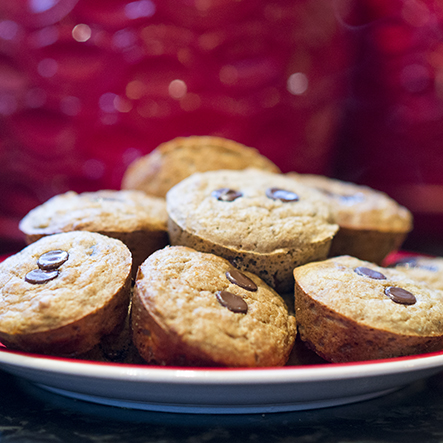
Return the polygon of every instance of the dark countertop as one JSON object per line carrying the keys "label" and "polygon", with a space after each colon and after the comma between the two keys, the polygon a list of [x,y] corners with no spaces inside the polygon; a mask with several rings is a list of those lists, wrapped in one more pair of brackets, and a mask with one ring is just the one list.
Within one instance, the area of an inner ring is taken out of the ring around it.
{"label": "dark countertop", "polygon": [[72,399],[53,394],[20,379],[0,371],[0,442],[44,442],[145,443],[221,443],[248,442],[308,443],[327,442],[366,443],[397,442],[443,442],[443,373],[416,382],[390,394],[372,400],[336,407],[287,413],[244,415],[194,415],[151,412],[104,406]]}

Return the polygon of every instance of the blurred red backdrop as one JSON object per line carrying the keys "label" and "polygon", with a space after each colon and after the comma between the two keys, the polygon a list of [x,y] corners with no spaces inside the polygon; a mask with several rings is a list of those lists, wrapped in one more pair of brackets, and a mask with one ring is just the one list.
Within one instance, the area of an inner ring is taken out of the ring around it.
{"label": "blurred red backdrop", "polygon": [[365,184],[384,191],[414,213],[415,227],[404,247],[414,249],[423,248],[432,252],[443,254],[443,20],[443,2],[436,0],[367,0],[361,3],[360,26],[354,30],[359,49],[354,65],[355,71],[347,107],[347,117],[343,127],[343,137],[339,142],[340,154],[337,160],[335,174],[341,178]]}
{"label": "blurred red backdrop", "polygon": [[443,238],[439,221],[443,212],[443,155],[441,143],[443,128],[443,3],[434,0],[243,0],[2,0],[0,7],[0,249],[17,248],[22,242],[17,223],[29,210],[54,195],[72,189],[79,192],[107,188],[119,188],[122,174],[131,161],[176,136],[212,134],[227,137],[258,149],[284,170],[327,174],[384,190],[414,212],[416,223],[415,237]]}
{"label": "blurred red backdrop", "polygon": [[347,83],[350,41],[342,24],[349,13],[349,0],[160,0],[1,0],[0,12],[0,236],[11,241],[21,239],[16,223],[30,209],[54,195],[70,189],[81,191],[119,187],[123,172],[130,162],[164,142],[178,136],[211,134],[223,136],[257,148],[286,170],[325,172],[330,164],[332,143],[342,115],[344,91]]}

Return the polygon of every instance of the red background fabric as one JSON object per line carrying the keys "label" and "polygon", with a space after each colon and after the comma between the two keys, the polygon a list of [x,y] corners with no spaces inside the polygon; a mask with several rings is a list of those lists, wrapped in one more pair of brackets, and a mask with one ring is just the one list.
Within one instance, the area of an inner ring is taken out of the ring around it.
{"label": "red background fabric", "polygon": [[372,186],[385,191],[412,210],[417,221],[415,237],[443,238],[438,224],[443,210],[443,158],[441,144],[443,125],[443,13],[440,1],[396,0],[388,3],[380,0],[241,0],[3,0],[0,4],[0,248],[4,251],[19,247],[23,242],[17,222],[31,209],[56,194],[72,189],[80,192],[101,189],[118,189],[123,174],[130,162],[176,136],[216,134],[257,148],[284,170],[325,174]]}

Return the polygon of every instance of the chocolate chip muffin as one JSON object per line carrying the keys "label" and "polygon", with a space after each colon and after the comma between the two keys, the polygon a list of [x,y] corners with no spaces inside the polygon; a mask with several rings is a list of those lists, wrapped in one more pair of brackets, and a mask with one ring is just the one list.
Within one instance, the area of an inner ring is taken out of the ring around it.
{"label": "chocolate chip muffin", "polygon": [[251,167],[276,172],[280,172],[278,167],[255,149],[225,138],[212,136],[191,136],[176,138],[160,145],[150,153],[134,161],[127,169],[122,180],[122,189],[137,189],[158,197],[165,197],[168,190],[176,184],[193,173],[219,169],[232,169],[239,170]]}
{"label": "chocolate chip muffin", "polygon": [[46,202],[30,211],[21,221],[19,225],[20,230],[25,234],[28,244],[42,237],[56,233],[75,231],[86,231],[97,232],[123,241],[128,247],[132,253],[134,268],[134,275],[138,267],[146,257],[156,250],[162,248],[168,244],[166,203],[164,199],[156,198],[139,191],[129,191],[102,190],[95,192],[77,193],[73,191],[54,196]]}
{"label": "chocolate chip muffin", "polygon": [[81,354],[93,348],[106,335],[111,333],[123,324],[127,314],[130,295],[131,269],[132,261],[130,251],[121,241],[96,233],[77,231],[44,237],[28,246],[21,251],[0,263],[0,341],[7,347],[23,351],[62,356],[73,356]]}
{"label": "chocolate chip muffin", "polygon": [[386,194],[368,187],[317,175],[289,173],[288,175],[300,181],[321,191],[331,202],[336,222],[340,228],[331,245],[330,256],[349,255],[365,260],[380,264],[389,253],[398,250],[412,229],[413,222],[412,215],[408,209],[400,205]]}
{"label": "chocolate chip muffin", "polygon": [[195,249],[224,257],[234,263],[239,269],[253,272],[279,292],[293,291],[293,268],[307,262],[326,258],[332,239],[339,227],[332,222],[329,204],[320,192],[283,175],[254,169],[248,169],[243,171],[221,170],[194,174],[173,187],[167,194],[168,227],[171,244],[188,246]]}
{"label": "chocolate chip muffin", "polygon": [[342,256],[315,263],[308,264],[294,269],[295,283],[295,298],[296,316],[300,338],[319,355],[328,361],[339,362],[379,359],[431,352],[443,349],[443,291],[431,288],[427,285],[407,277],[402,271],[380,267],[372,263],[348,256]]}
{"label": "chocolate chip muffin", "polygon": [[166,365],[197,366],[256,367],[284,365],[289,357],[296,334],[295,318],[288,314],[287,306],[279,295],[254,274],[237,270],[226,260],[212,254],[202,253],[186,247],[175,246],[156,251],[139,268],[134,290],[132,309],[133,340],[141,356],[147,361]]}
{"label": "chocolate chip muffin", "polygon": [[416,256],[406,256],[390,264],[390,267],[394,267],[396,269],[406,273],[409,277],[427,284],[436,289],[443,290],[443,257],[435,257],[414,255]]}

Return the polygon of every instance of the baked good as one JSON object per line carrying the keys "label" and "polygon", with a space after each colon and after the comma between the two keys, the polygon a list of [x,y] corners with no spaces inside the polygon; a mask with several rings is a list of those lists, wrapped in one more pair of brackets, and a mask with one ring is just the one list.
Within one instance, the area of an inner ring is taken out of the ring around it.
{"label": "baked good", "polygon": [[418,255],[410,256],[407,255],[389,264],[389,266],[406,273],[411,278],[427,284],[436,289],[443,290],[443,257],[435,257]]}
{"label": "baked good", "polygon": [[57,195],[32,210],[20,221],[19,228],[25,234],[28,244],[44,236],[76,230],[96,232],[121,240],[127,245],[132,254],[135,274],[137,268],[147,256],[156,250],[162,248],[169,243],[167,231],[167,217],[165,200],[147,195],[141,191],[119,190],[102,190],[94,192],[77,193],[72,191]]}
{"label": "baked good", "polygon": [[249,167],[253,167],[274,172],[280,172],[278,167],[255,149],[225,138],[213,136],[191,136],[189,137],[179,137],[160,145],[148,154],[139,158],[129,165],[122,179],[122,189],[137,189],[158,197],[165,197],[168,190],[176,184],[193,173],[219,169],[233,169],[240,170]]}
{"label": "baked good", "polygon": [[331,245],[330,256],[349,255],[382,265],[383,260],[389,253],[398,250],[412,229],[413,219],[411,212],[384,193],[368,187],[318,175],[289,173],[290,176],[321,191],[331,202],[336,222],[340,228]]}
{"label": "baked good", "polygon": [[292,348],[296,333],[295,318],[288,314],[288,310],[282,298],[254,274],[238,271],[226,260],[212,254],[202,253],[186,247],[172,246],[155,252],[140,266],[135,285],[132,306],[133,340],[141,356],[148,361],[165,365],[251,367],[285,365]]}
{"label": "baked good", "polygon": [[279,292],[293,291],[293,268],[310,261],[323,259],[327,256],[331,241],[339,227],[331,221],[331,214],[329,204],[321,193],[290,178],[280,174],[249,168],[242,171],[224,170],[195,173],[172,188],[167,195],[168,229],[171,244],[188,246],[197,250],[221,256],[233,262],[239,269],[247,270],[256,274]]}
{"label": "baked good", "polygon": [[82,360],[98,361],[108,363],[142,364],[146,364],[146,362],[139,354],[132,340],[132,335],[130,314],[131,310],[131,301],[127,310],[127,314],[124,323],[102,338],[98,344],[87,352],[76,355],[75,358]]}
{"label": "baked good", "polygon": [[29,245],[19,252],[0,263],[0,341],[7,347],[23,351],[64,356],[78,355],[91,349],[106,335],[111,333],[123,323],[127,314],[130,295],[131,271],[132,260],[129,249],[120,241],[100,234],[83,231],[74,231],[45,237]]}
{"label": "baked good", "polygon": [[407,277],[405,273],[394,269],[380,267],[372,263],[348,256],[341,256],[314,263],[310,263],[294,269],[295,283],[295,298],[296,316],[300,338],[325,360],[339,362],[379,359],[424,353],[443,349],[443,291],[431,288],[427,285]]}

